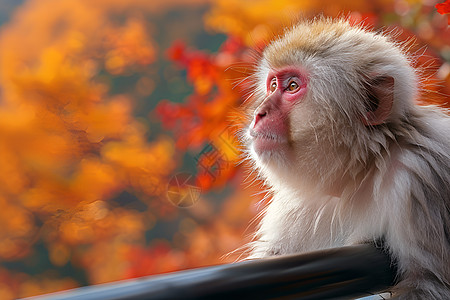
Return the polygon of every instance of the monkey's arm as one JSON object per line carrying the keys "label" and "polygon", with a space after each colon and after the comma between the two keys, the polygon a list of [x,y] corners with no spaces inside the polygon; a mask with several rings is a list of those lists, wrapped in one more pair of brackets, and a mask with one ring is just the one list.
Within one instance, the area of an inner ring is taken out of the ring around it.
{"label": "monkey's arm", "polygon": [[[388,226],[387,242],[393,257],[397,261],[399,273],[399,282],[394,288],[395,299],[413,300],[426,299],[450,299],[450,204],[448,198],[450,194],[449,184],[448,171],[441,174],[431,168],[429,163],[424,160],[418,165],[416,170],[409,169],[409,182],[407,190],[396,190],[397,194],[403,192],[404,198],[402,206],[392,204],[391,211],[395,210]],[[448,162],[438,161],[441,166],[445,168]],[[430,153],[423,153],[424,156]]]}

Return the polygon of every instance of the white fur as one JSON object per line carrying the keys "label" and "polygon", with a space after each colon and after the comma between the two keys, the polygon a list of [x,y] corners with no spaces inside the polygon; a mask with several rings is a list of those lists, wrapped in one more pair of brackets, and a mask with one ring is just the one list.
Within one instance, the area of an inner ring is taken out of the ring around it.
{"label": "white fur", "polygon": [[[384,239],[386,246],[398,264],[400,281],[393,291],[397,299],[450,299],[450,118],[435,107],[420,107],[413,104],[419,93],[419,79],[403,50],[386,36],[348,25],[342,20],[334,21],[322,19],[299,24],[269,45],[265,51],[255,77],[259,83],[255,88],[256,99],[264,100],[266,78],[270,69],[286,65],[293,65],[304,69],[309,77],[308,92],[304,100],[293,109],[290,118],[291,151],[280,153],[274,151],[257,155],[252,148],[252,141],[249,135],[244,137],[251,159],[271,190],[273,196],[260,225],[250,258],[296,253]],[[377,75],[388,75],[395,79],[393,108],[389,116],[380,126],[365,126],[362,121],[366,108],[363,104],[367,97],[364,88],[370,78]],[[329,29],[313,36],[307,33],[320,22],[329,24]],[[347,28],[344,33],[338,32],[341,25]],[[297,42],[302,39],[310,39],[309,43]]]}

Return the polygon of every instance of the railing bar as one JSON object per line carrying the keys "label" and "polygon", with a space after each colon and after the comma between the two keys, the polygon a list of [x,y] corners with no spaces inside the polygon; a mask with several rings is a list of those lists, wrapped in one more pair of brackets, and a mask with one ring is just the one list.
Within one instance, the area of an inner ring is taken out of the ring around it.
{"label": "railing bar", "polygon": [[365,295],[385,289],[393,283],[393,275],[395,271],[391,269],[391,262],[387,254],[377,249],[372,245],[367,244],[355,246],[331,249],[304,254],[279,257],[201,268],[107,284],[86,287],[28,299],[39,300],[73,300],[77,299],[90,300],[150,299],[241,299],[268,299],[295,295],[296,299],[331,299],[335,296],[352,295]]}

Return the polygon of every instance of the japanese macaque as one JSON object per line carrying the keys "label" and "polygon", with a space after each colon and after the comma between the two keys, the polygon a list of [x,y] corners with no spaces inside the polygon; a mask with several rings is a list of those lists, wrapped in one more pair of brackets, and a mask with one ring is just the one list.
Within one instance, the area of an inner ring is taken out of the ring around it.
{"label": "japanese macaque", "polygon": [[420,74],[413,67],[404,47],[384,34],[372,32],[363,27],[350,25],[347,21],[319,18],[312,21],[301,22],[270,43],[263,52],[254,75],[255,82],[250,121],[243,138],[248,150],[248,156],[269,188],[272,197],[264,212],[249,258],[298,253],[322,249],[383,240],[383,245],[397,264],[399,282],[390,290],[395,299],[450,299],[450,118],[443,110],[436,107],[416,105],[420,90]]}

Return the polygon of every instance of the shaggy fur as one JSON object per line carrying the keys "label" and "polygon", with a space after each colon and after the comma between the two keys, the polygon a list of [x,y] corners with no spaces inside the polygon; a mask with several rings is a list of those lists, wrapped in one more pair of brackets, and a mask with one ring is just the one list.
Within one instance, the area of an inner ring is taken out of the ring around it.
{"label": "shaggy fur", "polygon": [[[296,66],[303,69],[308,76],[308,90],[304,100],[297,104],[290,114],[289,153],[270,151],[258,155],[252,148],[252,138],[248,133],[244,137],[250,159],[270,189],[273,196],[267,207],[252,247],[250,258],[304,252],[383,239],[387,249],[398,264],[398,284],[392,289],[395,299],[450,299],[450,118],[436,107],[421,107],[414,104],[419,92],[419,78],[402,46],[392,41],[386,35],[374,33],[364,28],[350,25],[344,20],[333,20],[320,18],[313,21],[301,22],[274,41],[265,49],[255,75],[254,102],[256,106],[266,99],[266,76],[271,69],[286,66]],[[381,125],[367,126],[363,121],[370,96],[367,91],[374,76],[386,75],[394,78],[394,102],[388,118]]]}

